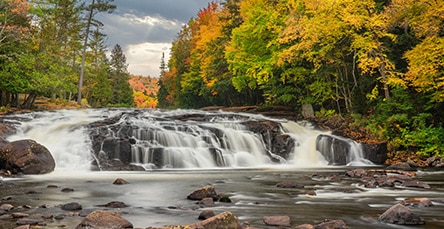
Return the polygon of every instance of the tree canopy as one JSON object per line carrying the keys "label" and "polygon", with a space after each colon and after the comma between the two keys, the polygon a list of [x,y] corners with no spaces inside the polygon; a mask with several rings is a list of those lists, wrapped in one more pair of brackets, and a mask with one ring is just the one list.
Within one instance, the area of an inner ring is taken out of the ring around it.
{"label": "tree canopy", "polygon": [[354,117],[372,128],[395,147],[416,150],[428,154],[444,152],[443,141],[425,137],[431,134],[443,136],[442,122],[444,94],[444,48],[443,31],[444,19],[443,0],[432,1],[394,0],[366,0],[362,1],[342,0],[228,0],[220,3],[213,2],[203,9],[183,27],[174,41],[167,71],[160,78],[160,89],[159,106],[197,108],[212,105],[224,106],[241,105],[283,105],[298,110],[305,104],[311,104],[319,114],[335,114]]}

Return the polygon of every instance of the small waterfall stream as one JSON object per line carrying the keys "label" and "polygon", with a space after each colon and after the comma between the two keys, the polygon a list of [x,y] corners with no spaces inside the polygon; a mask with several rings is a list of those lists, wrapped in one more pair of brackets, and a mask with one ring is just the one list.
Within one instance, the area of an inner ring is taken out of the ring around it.
{"label": "small waterfall stream", "polygon": [[[324,151],[328,142],[319,137],[331,134],[308,127],[292,121],[273,119],[258,115],[222,112],[208,112],[193,110],[178,110],[170,111],[126,109],[85,109],[83,110],[67,110],[21,114],[9,117],[12,121],[17,123],[17,133],[8,137],[9,141],[24,139],[33,139],[47,147],[55,158],[57,170],[89,170],[91,163],[95,161],[100,167],[104,164],[99,158],[118,159],[142,167],[147,170],[154,169],[209,169],[218,167],[231,168],[253,168],[286,165],[297,167],[320,167],[334,164]],[[346,160],[351,165],[356,161],[363,161],[363,156],[358,152]],[[351,151],[359,151],[359,147],[353,140],[347,140]],[[263,126],[268,126],[272,124],[277,126],[265,131]],[[102,122],[106,123],[94,129],[90,127]],[[101,143],[98,147],[94,148],[97,142]],[[275,149],[279,142],[281,148]],[[107,120],[116,120],[107,124]],[[253,129],[262,129],[257,133]],[[335,153],[333,149],[328,152]],[[111,141],[114,145],[108,145]]]}

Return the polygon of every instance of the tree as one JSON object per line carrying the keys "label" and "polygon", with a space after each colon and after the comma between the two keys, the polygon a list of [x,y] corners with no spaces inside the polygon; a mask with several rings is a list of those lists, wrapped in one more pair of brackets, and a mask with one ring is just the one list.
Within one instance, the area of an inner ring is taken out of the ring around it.
{"label": "tree", "polygon": [[132,106],[134,102],[133,99],[132,91],[131,87],[129,83],[129,73],[127,69],[128,65],[126,62],[126,58],[124,54],[120,45],[116,44],[111,52],[111,58],[110,63],[109,76],[111,84],[112,92],[113,94],[111,100],[110,98],[110,103],[115,105]]}
{"label": "tree", "polygon": [[92,3],[87,7],[88,14],[86,22],[86,26],[83,45],[82,54],[80,73],[78,84],[78,90],[77,103],[81,105],[82,103],[81,98],[82,100],[82,90],[85,65],[86,54],[88,42],[91,26],[93,25],[99,28],[102,24],[101,22],[94,19],[95,14],[99,12],[106,12],[104,11],[112,12],[116,7],[115,5],[109,4],[115,0],[92,0]]}
{"label": "tree", "polygon": [[104,41],[105,35],[101,33],[96,29],[92,34],[92,39],[89,44],[89,48],[86,57],[86,61],[88,64],[85,69],[85,80],[86,84],[83,88],[83,93],[88,102],[92,107],[105,106],[108,104],[112,95],[112,90],[109,77],[108,79],[109,65],[106,55],[107,50]]}
{"label": "tree", "polygon": [[26,91],[29,82],[25,75],[20,74],[21,61],[23,60],[23,55],[27,55],[24,51],[28,48],[29,41],[29,37],[31,33],[31,21],[29,15],[29,3],[25,0],[5,0],[0,2],[0,106],[19,106],[19,99],[18,94]]}

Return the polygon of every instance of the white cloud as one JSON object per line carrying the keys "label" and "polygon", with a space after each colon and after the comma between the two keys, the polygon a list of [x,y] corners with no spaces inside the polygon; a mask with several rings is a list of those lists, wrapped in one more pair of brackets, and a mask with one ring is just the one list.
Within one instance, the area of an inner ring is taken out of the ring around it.
{"label": "white cloud", "polygon": [[152,43],[146,42],[139,44],[131,44],[126,46],[124,51],[127,59],[127,63],[129,64],[128,69],[129,72],[136,75],[141,75],[154,77],[158,77],[160,74],[160,65],[162,54],[163,52],[165,55],[165,61],[168,61],[170,53],[171,43]]}

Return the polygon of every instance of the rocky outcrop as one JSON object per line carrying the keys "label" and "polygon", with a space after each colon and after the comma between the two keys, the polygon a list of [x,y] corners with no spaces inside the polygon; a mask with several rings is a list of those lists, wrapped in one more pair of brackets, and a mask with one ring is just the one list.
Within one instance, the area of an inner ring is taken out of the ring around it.
{"label": "rocky outcrop", "polygon": [[15,174],[43,174],[48,173],[53,171],[55,167],[55,163],[54,159],[48,149],[42,145],[33,140],[21,140],[17,141],[11,142],[4,141],[0,142],[0,169],[7,170]]}
{"label": "rocky outcrop", "polygon": [[375,164],[384,164],[387,158],[387,147],[385,143],[373,144],[364,144],[355,142],[351,139],[337,136],[333,135],[328,135],[322,134],[317,137],[316,147],[317,149],[331,165],[345,165],[351,162],[354,157],[353,153],[354,154],[361,154],[362,158],[370,161]]}

